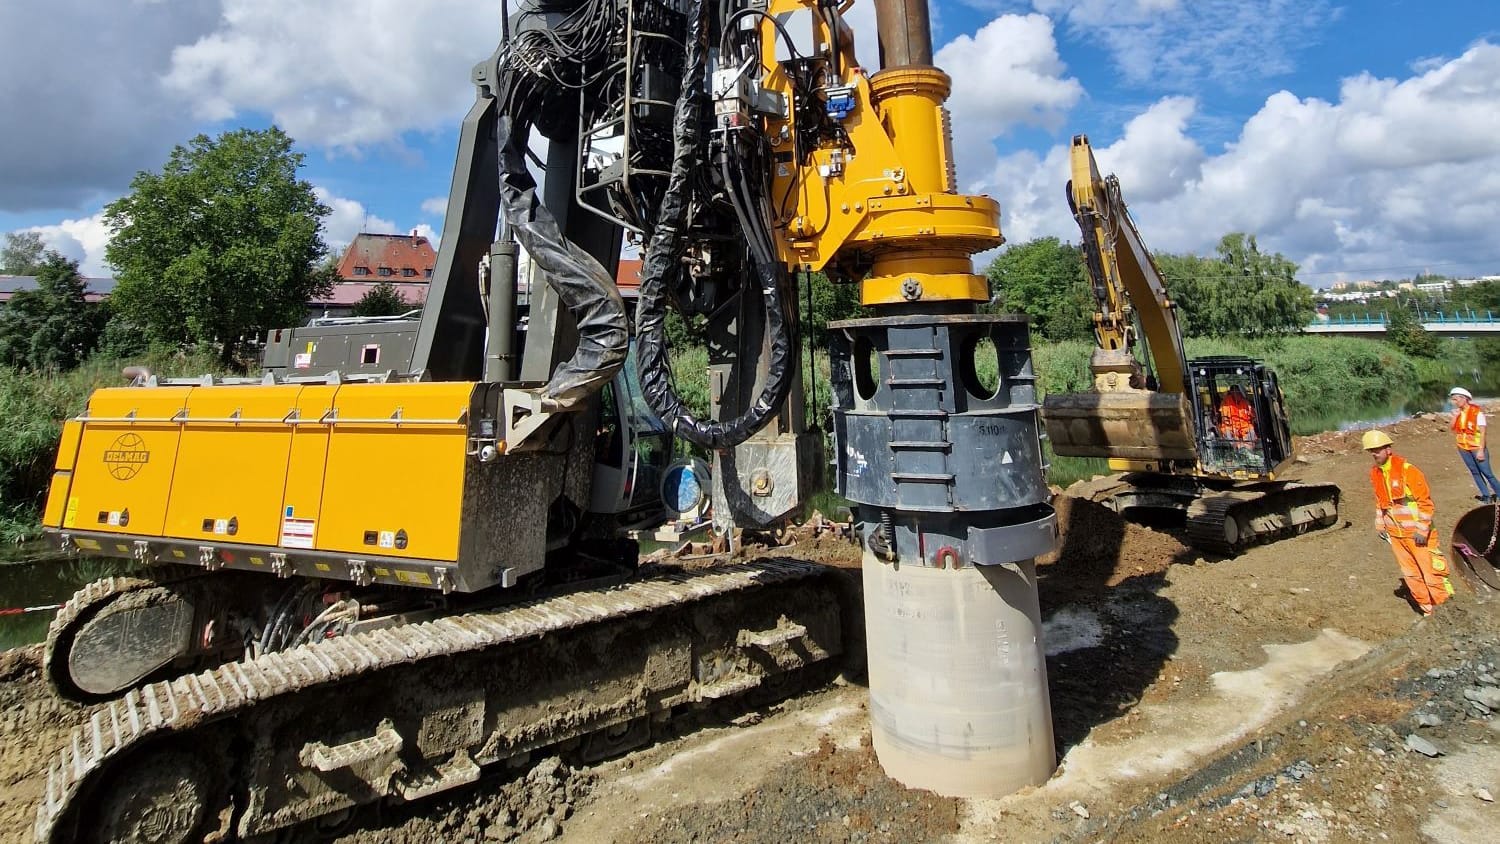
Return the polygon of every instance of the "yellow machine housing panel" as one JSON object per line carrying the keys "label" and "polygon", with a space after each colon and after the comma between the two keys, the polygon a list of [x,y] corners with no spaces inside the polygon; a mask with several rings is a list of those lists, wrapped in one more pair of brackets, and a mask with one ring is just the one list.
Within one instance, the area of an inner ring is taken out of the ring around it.
{"label": "yellow machine housing panel", "polygon": [[466,382],[352,385],[341,386],[335,398],[335,417],[331,419],[324,486],[317,527],[317,550],[355,555],[379,555],[456,562],[460,538],[468,432],[466,417],[474,384]]}
{"label": "yellow machine housing panel", "polygon": [[280,546],[297,549],[310,549],[316,547],[316,536],[323,493],[330,429],[327,420],[331,417],[338,386],[310,385],[303,387],[297,398],[297,422],[294,426],[285,478],[285,487],[282,500]]}
{"label": "yellow machine housing panel", "polygon": [[[192,387],[162,387],[158,388],[108,388],[95,391],[90,399],[67,493],[62,527],[125,534],[160,535],[163,529],[172,484],[181,428],[179,419]],[[47,513],[55,513],[59,506],[48,500]],[[74,514],[70,525],[66,514]]]}
{"label": "yellow machine housing panel", "polygon": [[76,522],[76,506],[70,510],[67,505],[69,500],[68,496],[83,429],[82,423],[76,420],[67,420],[64,425],[54,466],[54,473],[51,479],[42,524],[51,527],[73,526],[67,522]]}
{"label": "yellow machine housing panel", "polygon": [[301,386],[196,386],[188,396],[163,535],[176,538],[264,545],[277,545],[281,526],[280,515],[293,431],[291,420]]}

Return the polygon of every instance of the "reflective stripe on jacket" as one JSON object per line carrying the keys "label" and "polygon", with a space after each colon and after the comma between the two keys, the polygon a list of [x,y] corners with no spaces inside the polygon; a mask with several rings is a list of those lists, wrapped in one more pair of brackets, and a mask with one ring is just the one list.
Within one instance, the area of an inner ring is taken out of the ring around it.
{"label": "reflective stripe on jacket", "polygon": [[1428,485],[1422,472],[1398,456],[1392,455],[1385,465],[1371,468],[1371,479],[1377,503],[1377,518],[1391,536],[1406,537],[1418,532],[1427,533],[1431,531],[1434,508]]}
{"label": "reflective stripe on jacket", "polygon": [[1451,429],[1456,435],[1458,447],[1466,451],[1475,451],[1482,447],[1483,439],[1482,428],[1478,425],[1478,420],[1482,412],[1475,404],[1469,404],[1456,412],[1452,421]]}

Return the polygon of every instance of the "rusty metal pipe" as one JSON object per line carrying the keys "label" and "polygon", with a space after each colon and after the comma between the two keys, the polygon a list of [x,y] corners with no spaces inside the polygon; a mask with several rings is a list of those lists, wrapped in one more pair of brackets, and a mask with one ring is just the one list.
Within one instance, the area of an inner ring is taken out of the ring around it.
{"label": "rusty metal pipe", "polygon": [[933,52],[928,0],[875,0],[880,65],[882,69],[932,66]]}

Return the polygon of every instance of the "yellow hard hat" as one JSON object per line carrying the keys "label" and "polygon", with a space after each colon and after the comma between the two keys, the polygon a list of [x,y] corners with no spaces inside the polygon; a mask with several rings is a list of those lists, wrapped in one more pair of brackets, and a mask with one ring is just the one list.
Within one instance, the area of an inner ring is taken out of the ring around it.
{"label": "yellow hard hat", "polygon": [[1394,444],[1391,438],[1382,431],[1378,430],[1366,431],[1362,438],[1362,449],[1368,451],[1377,449]]}

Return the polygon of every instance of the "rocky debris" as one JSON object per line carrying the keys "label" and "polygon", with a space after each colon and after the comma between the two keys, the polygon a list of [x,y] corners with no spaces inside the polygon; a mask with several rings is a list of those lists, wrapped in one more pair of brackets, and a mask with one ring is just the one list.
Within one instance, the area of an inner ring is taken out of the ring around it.
{"label": "rocky debris", "polygon": [[738,800],[694,807],[662,817],[642,818],[631,840],[675,842],[708,841],[730,844],[782,844],[787,841],[832,842],[905,842],[941,840],[959,831],[960,801],[919,790],[909,790],[885,776],[876,761],[866,733],[861,746],[851,749],[839,748],[825,735],[812,755],[791,761],[767,776],[761,789]]}
{"label": "rocky debris", "polygon": [[[1294,438],[1294,450],[1302,456],[1313,456],[1335,454],[1357,454],[1360,450],[1360,440],[1367,427],[1344,431],[1332,431]],[[1380,427],[1396,440],[1399,450],[1403,439],[1436,433],[1447,434],[1452,414],[1419,413],[1409,418]]]}
{"label": "rocky debris", "polygon": [[335,839],[343,844],[427,844],[447,840],[509,842],[516,844],[539,844],[561,838],[578,802],[587,798],[594,788],[592,774],[572,768],[557,757],[547,757],[525,771],[512,774],[509,778],[495,777],[482,779],[472,792],[456,794],[408,808],[410,817],[394,818],[391,812],[371,823],[387,824],[384,828],[361,829]]}
{"label": "rocky debris", "polygon": [[1406,736],[1404,743],[1408,751],[1416,752],[1428,757],[1437,757],[1445,754],[1443,751],[1431,742],[1415,734],[1410,734]]}
{"label": "rocky debris", "polygon": [[1464,698],[1474,704],[1487,715],[1490,710],[1500,708],[1500,688],[1488,687],[1476,687],[1464,690],[1463,694]]}

